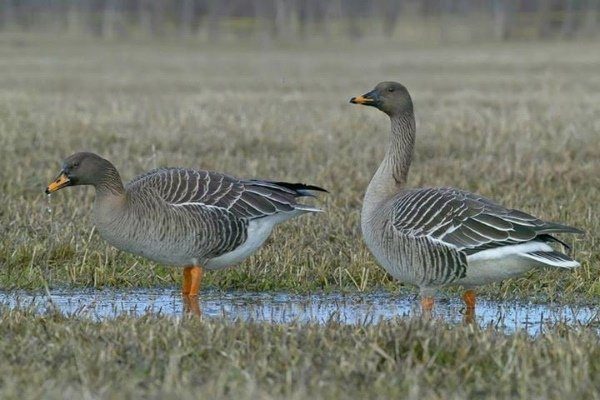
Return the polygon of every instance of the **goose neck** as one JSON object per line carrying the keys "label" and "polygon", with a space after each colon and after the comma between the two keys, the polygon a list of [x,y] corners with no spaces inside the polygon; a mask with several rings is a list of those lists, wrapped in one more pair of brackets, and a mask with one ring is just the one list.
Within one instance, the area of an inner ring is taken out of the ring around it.
{"label": "goose neck", "polygon": [[103,172],[94,184],[96,192],[96,203],[103,208],[107,207],[111,209],[119,208],[124,206],[127,198],[125,189],[120,176],[118,172],[114,166],[110,165]]}
{"label": "goose neck", "polygon": [[390,117],[391,123],[391,127],[387,150],[384,158],[369,185],[366,192],[363,205],[363,213],[367,216],[380,207],[381,203],[385,202],[395,195],[405,186],[412,159],[415,139],[415,123],[414,114],[410,113],[406,113]]}

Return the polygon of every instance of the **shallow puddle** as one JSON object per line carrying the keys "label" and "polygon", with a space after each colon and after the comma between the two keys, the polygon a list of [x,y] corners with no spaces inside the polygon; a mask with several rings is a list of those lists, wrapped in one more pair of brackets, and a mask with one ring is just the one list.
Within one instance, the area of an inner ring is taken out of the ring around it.
{"label": "shallow puddle", "polygon": [[[396,295],[385,292],[358,294],[323,293],[304,295],[275,293],[202,291],[200,299],[200,309],[204,317],[251,321],[265,321],[271,323],[309,322],[324,323],[331,320],[346,324],[371,324],[382,320],[419,315],[418,302],[413,296]],[[0,292],[0,305],[11,307],[33,307],[41,312],[54,308],[67,315],[83,316],[99,320],[113,318],[123,314],[139,316],[148,313],[178,316],[183,314],[183,302],[177,290],[163,289],[92,290],[86,289],[52,290],[50,295],[21,292]],[[600,327],[600,315],[594,306],[562,306],[550,304],[532,304],[524,302],[501,302],[481,300],[477,304],[476,320],[481,327],[492,326],[508,331],[524,330],[535,336],[549,326],[557,323]],[[441,301],[436,304],[434,317],[457,323],[462,320],[462,303],[458,301]]]}

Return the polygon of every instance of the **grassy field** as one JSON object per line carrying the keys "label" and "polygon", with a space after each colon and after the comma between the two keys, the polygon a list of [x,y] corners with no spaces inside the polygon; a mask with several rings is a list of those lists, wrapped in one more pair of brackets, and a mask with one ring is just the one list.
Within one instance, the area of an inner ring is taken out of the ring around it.
{"label": "grassy field", "polygon": [[[385,150],[388,121],[379,111],[348,105],[349,98],[372,88],[378,81],[392,79],[406,83],[414,98],[418,122],[417,152],[409,182],[415,186],[449,185],[468,189],[529,212],[586,230],[585,237],[568,238],[582,267],[573,272],[548,270],[482,289],[488,297],[597,302],[600,297],[600,225],[597,214],[600,195],[600,44],[532,43],[461,47],[404,48],[376,43],[295,48],[216,48],[190,43],[116,43],[0,35],[0,290],[78,287],[178,286],[181,272],[114,250],[99,238],[90,221],[92,189],[70,188],[48,198],[42,193],[47,183],[57,175],[62,158],[78,150],[92,150],[115,162],[125,180],[154,167],[164,165],[208,168],[240,176],[299,181],[325,186],[331,192],[317,201],[328,213],[302,218],[281,226],[262,250],[239,267],[207,274],[205,284],[222,289],[295,291],[336,290],[410,290],[391,280],[374,262],[361,240],[358,224],[362,195]],[[447,399],[478,398],[600,398],[600,338],[596,321],[581,327],[554,326],[535,339],[521,332],[509,335],[496,330],[407,318],[365,326],[235,323],[215,319],[169,318],[156,315],[99,322],[0,306],[0,399],[33,398],[236,398],[240,399],[365,398]]]}
{"label": "grassy field", "polygon": [[358,222],[363,193],[385,150],[388,120],[376,110],[348,105],[348,98],[369,91],[378,81],[394,79],[406,83],[414,98],[418,122],[418,142],[409,184],[416,186],[450,185],[467,189],[545,218],[579,227],[588,233],[585,237],[567,238],[583,267],[573,272],[548,270],[484,289],[489,297],[549,297],[572,296],[591,299],[600,297],[600,225],[597,214],[600,197],[600,44],[534,43],[461,47],[404,48],[374,43],[303,48],[219,48],[189,43],[115,43],[5,36],[0,39],[0,289],[70,286],[144,286],[180,284],[180,272],[119,252],[104,243],[93,230],[90,219],[92,191],[84,188],[66,189],[47,199],[42,189],[58,173],[61,159],[78,150],[92,150],[112,160],[126,180],[155,166],[182,166],[221,170],[238,176],[302,181],[323,186],[331,192],[317,201],[328,213],[301,218],[278,228],[264,249],[237,268],[207,274],[205,284],[224,289],[309,291],[314,290],[402,290],[376,264],[362,242]]}
{"label": "grassy field", "polygon": [[128,318],[99,323],[53,315],[41,316],[22,311],[1,310],[0,316],[0,396],[4,399],[43,398],[47,399],[84,398],[268,399],[273,398],[297,399],[384,398],[422,399],[508,398],[535,399],[599,399],[600,348],[597,335],[588,329],[576,329],[559,326],[534,341],[524,334],[504,335],[492,329],[480,330],[471,326],[449,326],[438,322],[417,320],[396,320],[371,326],[309,325],[278,325],[224,322],[191,318],[179,321],[158,317]]}

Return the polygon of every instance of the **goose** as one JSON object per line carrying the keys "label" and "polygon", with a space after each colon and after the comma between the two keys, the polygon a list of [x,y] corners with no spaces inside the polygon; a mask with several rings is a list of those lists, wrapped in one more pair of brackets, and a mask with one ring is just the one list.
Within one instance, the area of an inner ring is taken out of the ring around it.
{"label": "goose", "polygon": [[361,96],[351,98],[350,103],[375,107],[388,115],[391,121],[391,131],[385,156],[366,189],[361,214],[361,229],[366,244],[376,259],[391,276],[398,280],[419,287],[422,311],[429,313],[433,309],[436,289],[443,286],[460,285],[465,289],[463,296],[467,315],[474,316],[476,299],[474,287],[518,276],[536,267],[576,268],[581,264],[549,245],[555,243],[569,247],[552,235],[558,233],[584,234],[581,230],[554,222],[547,222],[521,211],[504,207],[482,196],[452,187],[432,188],[407,188],[406,184],[413,153],[416,130],[412,99],[404,85],[396,82],[381,82],[371,91]]}
{"label": "goose", "polygon": [[112,163],[96,154],[88,152],[78,152],[64,159],[59,176],[45,188],[47,195],[68,186],[90,185],[95,188],[93,215],[95,225],[101,237],[114,247],[149,259],[158,263],[183,268],[182,295],[187,296],[197,296],[201,283],[204,268],[214,270],[240,263],[258,249],[269,236],[275,225],[302,214],[320,212],[318,208],[296,202],[298,198],[327,190],[312,185],[262,180],[243,180],[218,172],[179,168],[159,168],[136,177],[124,186],[118,171]]}

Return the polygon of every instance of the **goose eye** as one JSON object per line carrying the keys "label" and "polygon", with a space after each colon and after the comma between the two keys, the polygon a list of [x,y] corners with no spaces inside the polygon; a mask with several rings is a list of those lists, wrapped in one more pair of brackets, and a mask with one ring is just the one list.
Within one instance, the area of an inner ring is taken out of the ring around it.
{"label": "goose eye", "polygon": [[387,89],[389,93],[390,92],[394,92],[394,88],[392,87],[391,87]]}
{"label": "goose eye", "polygon": [[72,164],[72,168],[76,168],[79,167],[80,163],[78,162],[76,162]]}

